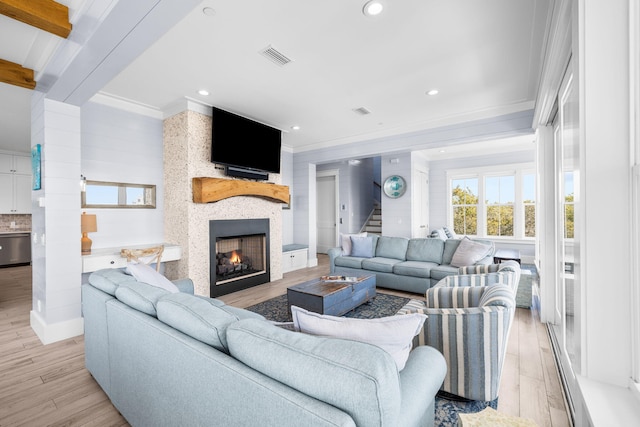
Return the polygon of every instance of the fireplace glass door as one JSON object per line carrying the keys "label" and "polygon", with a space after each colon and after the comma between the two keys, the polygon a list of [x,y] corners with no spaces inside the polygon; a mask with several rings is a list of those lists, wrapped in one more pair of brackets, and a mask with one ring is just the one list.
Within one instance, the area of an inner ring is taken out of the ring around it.
{"label": "fireplace glass door", "polygon": [[266,268],[265,262],[266,258],[266,236],[263,234],[223,237],[217,237],[216,242],[216,286],[224,285],[237,280],[261,274],[265,272]]}

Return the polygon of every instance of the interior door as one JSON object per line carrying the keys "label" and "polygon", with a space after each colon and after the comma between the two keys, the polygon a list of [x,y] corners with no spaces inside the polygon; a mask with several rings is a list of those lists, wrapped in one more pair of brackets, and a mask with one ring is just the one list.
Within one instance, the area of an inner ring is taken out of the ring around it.
{"label": "interior door", "polygon": [[429,190],[428,173],[424,171],[418,170],[416,174],[415,184],[416,192],[414,200],[417,202],[417,207],[416,211],[417,215],[417,220],[416,227],[414,231],[414,237],[420,238],[424,238],[428,237],[429,231]]}
{"label": "interior door", "polygon": [[326,254],[330,248],[338,246],[338,204],[337,199],[338,189],[338,171],[333,170],[331,171],[322,171],[317,173],[316,181],[317,199],[317,252]]}

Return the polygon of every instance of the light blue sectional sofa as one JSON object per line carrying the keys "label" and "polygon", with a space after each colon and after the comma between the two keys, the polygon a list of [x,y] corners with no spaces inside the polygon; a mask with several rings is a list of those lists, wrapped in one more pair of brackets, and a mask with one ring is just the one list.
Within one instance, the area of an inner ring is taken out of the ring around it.
{"label": "light blue sectional sofa", "polygon": [[86,367],[106,393],[114,405],[132,426],[276,426],[280,427],[295,426],[432,426],[434,422],[434,398],[444,379],[446,368],[443,356],[432,347],[421,346],[412,350],[404,368],[400,372],[390,354],[376,346],[361,342],[309,335],[285,329],[250,311],[228,306],[219,300],[193,295],[193,284],[188,280],[174,282],[181,291],[174,293],[136,280],[120,269],[94,271],[82,288],[82,306],[85,325],[85,345]]}
{"label": "light blue sectional sofa", "polygon": [[[328,251],[331,274],[350,276],[376,275],[376,286],[423,294],[432,286],[445,277],[458,274],[460,265],[456,266],[451,265],[452,259],[462,240],[459,238],[443,240],[438,238],[412,238],[380,236],[371,236],[373,241],[373,253],[371,257],[364,257],[345,255],[342,247],[332,248]],[[495,247],[493,241],[477,239],[470,239],[488,246],[487,254],[473,264],[492,264]]]}

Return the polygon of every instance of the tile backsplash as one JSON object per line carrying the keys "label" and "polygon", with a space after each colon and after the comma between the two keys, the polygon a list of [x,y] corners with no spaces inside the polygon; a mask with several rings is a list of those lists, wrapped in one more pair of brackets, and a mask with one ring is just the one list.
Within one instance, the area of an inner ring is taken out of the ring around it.
{"label": "tile backsplash", "polygon": [[[28,231],[31,231],[32,220],[32,216],[29,214],[2,214],[0,217],[0,232]],[[11,227],[12,223],[14,223],[16,227]]]}

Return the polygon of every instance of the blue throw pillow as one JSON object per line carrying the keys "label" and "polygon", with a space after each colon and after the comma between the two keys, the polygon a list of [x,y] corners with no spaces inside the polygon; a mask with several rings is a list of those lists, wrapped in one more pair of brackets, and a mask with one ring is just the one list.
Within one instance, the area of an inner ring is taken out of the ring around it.
{"label": "blue throw pillow", "polygon": [[361,237],[351,236],[352,245],[351,256],[356,257],[369,258],[373,257],[373,237],[370,236],[366,237]]}

